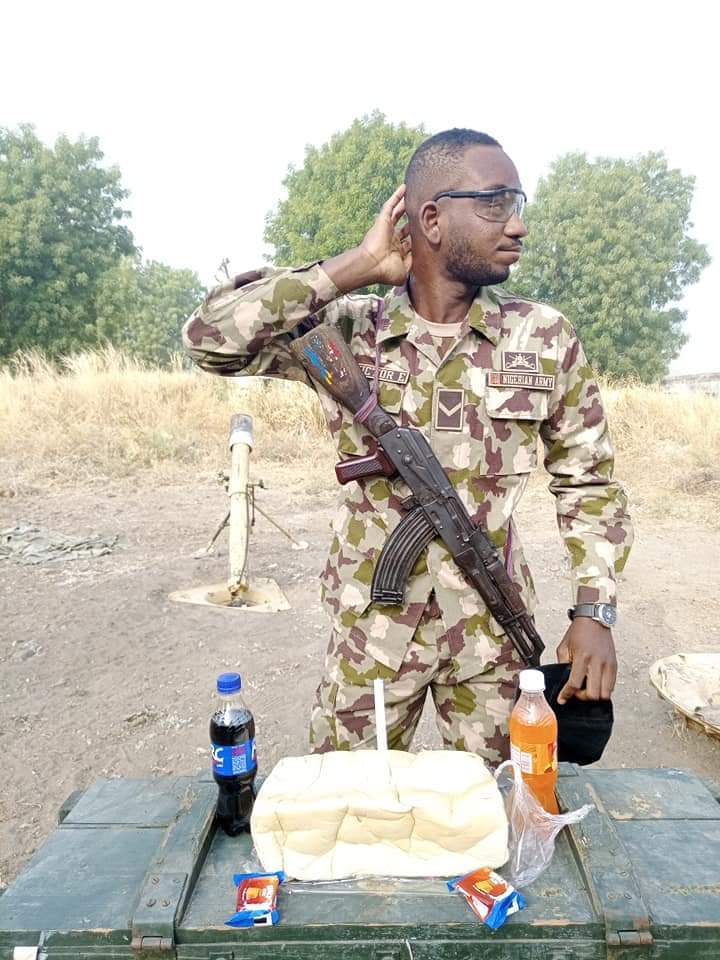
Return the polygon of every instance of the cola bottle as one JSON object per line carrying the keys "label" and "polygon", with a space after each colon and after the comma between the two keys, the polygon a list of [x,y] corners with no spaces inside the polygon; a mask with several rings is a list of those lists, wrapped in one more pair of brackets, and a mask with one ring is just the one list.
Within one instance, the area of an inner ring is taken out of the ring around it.
{"label": "cola bottle", "polygon": [[219,789],[217,808],[218,821],[227,835],[234,836],[248,829],[254,800],[254,785],[257,769],[254,717],[244,701],[241,691],[242,684],[240,673],[223,673],[217,678],[218,706],[210,721],[210,735],[212,750],[213,775]]}

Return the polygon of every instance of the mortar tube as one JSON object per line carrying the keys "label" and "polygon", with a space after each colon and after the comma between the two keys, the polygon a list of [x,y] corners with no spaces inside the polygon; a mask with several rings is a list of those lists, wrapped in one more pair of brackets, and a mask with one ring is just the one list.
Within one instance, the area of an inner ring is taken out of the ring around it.
{"label": "mortar tube", "polygon": [[231,455],[231,466],[228,487],[230,504],[229,539],[229,558],[230,566],[229,591],[234,594],[239,590],[246,589],[248,585],[248,569],[250,506],[249,469],[250,454],[253,444],[253,421],[249,415],[237,414],[231,418],[229,444]]}

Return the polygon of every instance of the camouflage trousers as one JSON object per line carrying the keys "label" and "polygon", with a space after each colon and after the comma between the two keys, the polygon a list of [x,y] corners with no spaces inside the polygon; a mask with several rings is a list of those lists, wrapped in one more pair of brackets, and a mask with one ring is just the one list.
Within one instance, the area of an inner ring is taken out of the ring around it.
{"label": "camouflage trousers", "polygon": [[464,750],[478,754],[492,767],[509,757],[509,717],[514,701],[517,673],[523,666],[515,657],[512,645],[506,638],[492,639],[497,646],[497,656],[481,674],[457,682],[443,622],[431,602],[415,631],[400,668],[396,671],[368,656],[364,663],[350,662],[342,655],[343,639],[335,630],[331,636],[322,679],[318,687],[311,715],[310,748],[314,753],[376,746],[373,680],[383,679],[389,749],[408,750],[423,710],[429,687],[435,705],[437,726],[446,749]]}

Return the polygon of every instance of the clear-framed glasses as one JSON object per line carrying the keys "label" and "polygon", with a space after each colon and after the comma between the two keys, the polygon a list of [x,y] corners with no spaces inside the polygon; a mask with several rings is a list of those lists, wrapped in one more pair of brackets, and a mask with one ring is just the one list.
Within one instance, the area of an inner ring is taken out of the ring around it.
{"label": "clear-framed glasses", "polygon": [[493,222],[507,222],[514,214],[521,218],[527,201],[524,191],[516,188],[499,188],[492,190],[481,191],[469,190],[454,190],[442,191],[434,195],[432,200],[436,201],[442,198],[471,198],[476,200],[476,207],[474,213],[483,219]]}

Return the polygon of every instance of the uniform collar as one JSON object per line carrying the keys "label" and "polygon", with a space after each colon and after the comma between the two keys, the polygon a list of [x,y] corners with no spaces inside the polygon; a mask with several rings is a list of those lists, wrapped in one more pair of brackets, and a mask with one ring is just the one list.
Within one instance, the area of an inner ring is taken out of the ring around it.
{"label": "uniform collar", "polygon": [[[413,308],[406,284],[401,287],[395,287],[384,299],[384,314],[377,333],[377,342],[381,343],[389,339],[407,336],[410,341],[415,342],[427,332],[422,318],[418,316]],[[498,343],[502,324],[502,314],[492,287],[480,288],[465,318],[466,328],[461,329],[461,337],[467,333],[467,328],[471,328],[487,338],[496,347]]]}

